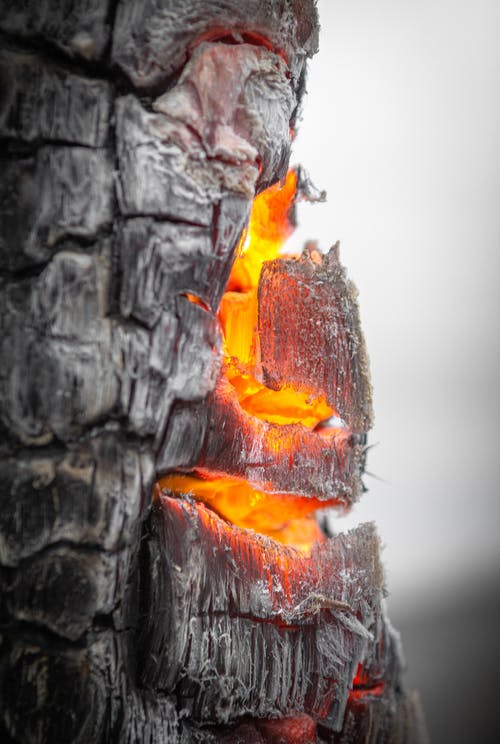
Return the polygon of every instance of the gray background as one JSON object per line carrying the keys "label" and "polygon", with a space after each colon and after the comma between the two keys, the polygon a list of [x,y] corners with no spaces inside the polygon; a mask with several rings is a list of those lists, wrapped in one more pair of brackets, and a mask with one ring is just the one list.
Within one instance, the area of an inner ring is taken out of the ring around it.
{"label": "gray background", "polygon": [[500,538],[498,426],[500,402],[499,307],[500,263],[500,1],[489,0],[320,0],[320,52],[310,65],[308,92],[293,158],[306,166],[317,186],[328,189],[328,204],[300,207],[300,226],[288,246],[316,237],[324,249],[340,238],[342,259],[360,291],[360,307],[370,354],[377,424],[369,439],[377,445],[370,451],[366,484],[370,489],[351,516],[335,522],[340,529],[374,518],[384,542],[392,618],[402,632],[409,665],[408,681],[421,689],[433,743],[500,741],[492,732],[500,691]]}

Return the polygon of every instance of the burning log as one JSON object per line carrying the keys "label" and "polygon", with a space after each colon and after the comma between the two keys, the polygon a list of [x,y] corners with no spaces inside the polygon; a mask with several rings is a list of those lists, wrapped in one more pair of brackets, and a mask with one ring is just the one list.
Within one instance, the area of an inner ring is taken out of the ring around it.
{"label": "burning log", "polygon": [[403,692],[397,640],[382,610],[383,581],[374,529],[367,525],[346,536],[326,536],[314,515],[324,505],[347,508],[359,495],[371,406],[366,359],[354,294],[335,253],[282,258],[279,251],[293,227],[293,203],[304,184],[301,174],[288,169],[291,140],[304,87],[306,58],[316,51],[318,24],[313,0],[149,1],[0,2],[2,162],[0,233],[0,736],[3,741],[153,744],[160,742],[421,742],[417,704]]}

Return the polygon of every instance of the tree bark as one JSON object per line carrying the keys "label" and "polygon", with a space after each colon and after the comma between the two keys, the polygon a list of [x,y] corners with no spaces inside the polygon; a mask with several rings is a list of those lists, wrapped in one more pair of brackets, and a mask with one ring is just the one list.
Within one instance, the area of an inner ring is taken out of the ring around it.
{"label": "tree bark", "polygon": [[[313,1],[171,0],[26,0],[15,4],[0,0],[1,67],[0,136],[2,143],[0,238],[0,735],[4,742],[107,742],[134,743],[239,741],[418,742],[418,706],[401,688],[399,654],[380,605],[383,587],[376,540],[370,528],[332,540],[326,553],[293,564],[300,590],[297,596],[275,594],[288,576],[271,540],[260,539],[260,560],[243,532],[227,537],[223,522],[199,506],[163,494],[161,507],[151,508],[154,482],[164,473],[205,464],[225,446],[214,422],[221,361],[221,336],[216,314],[255,193],[280,180],[287,172],[291,137],[304,87],[306,58],[316,51],[318,25]],[[341,395],[347,418],[354,420],[353,461],[344,501],[355,498],[369,413],[364,378],[356,383],[359,400]],[[384,679],[384,694],[352,696],[349,688],[359,662],[367,665],[371,682]],[[264,579],[253,572],[265,554],[272,588],[267,605],[257,591]],[[203,566],[210,566],[210,597],[192,594]],[[273,360],[280,349],[269,346],[268,376],[278,385]],[[238,611],[228,593],[229,576],[237,575]],[[337,290],[349,306],[350,296],[335,264]],[[338,387],[323,366],[317,377],[322,386]],[[300,493],[310,491],[305,462],[298,487]],[[347,310],[351,336],[356,337],[357,313]],[[355,555],[343,580],[330,578]],[[236,467],[239,452],[228,452],[227,473]],[[212,553],[212,528],[220,531],[219,552]],[[261,288],[262,295],[281,278],[268,275]],[[262,666],[248,667],[248,658],[258,659]],[[192,545],[201,553],[193,563]]]}

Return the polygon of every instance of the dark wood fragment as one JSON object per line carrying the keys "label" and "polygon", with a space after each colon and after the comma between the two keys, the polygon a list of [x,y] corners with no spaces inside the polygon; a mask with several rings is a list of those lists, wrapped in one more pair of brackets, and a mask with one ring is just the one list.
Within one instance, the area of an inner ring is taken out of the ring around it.
{"label": "dark wood fragment", "polygon": [[17,742],[31,742],[38,744],[49,742],[71,742],[75,744],[85,744],[102,741],[111,686],[108,668],[112,659],[110,638],[105,636],[82,648],[62,646],[43,636],[13,640],[4,644],[0,661],[0,715],[9,734]]}
{"label": "dark wood fragment", "polygon": [[44,628],[64,638],[75,641],[91,628],[95,616],[110,615],[114,610],[118,612],[130,566],[130,547],[111,554],[100,550],[85,550],[62,546],[49,549],[31,559],[24,559],[17,568],[6,568],[0,571],[0,616],[5,622],[20,621]]}
{"label": "dark wood fragment", "polygon": [[223,723],[248,714],[254,717],[280,716],[305,710],[311,715],[325,716],[336,701],[335,718],[341,724],[343,709],[357,665],[363,659],[379,613],[383,578],[378,557],[378,542],[370,524],[315,548],[310,558],[253,532],[231,527],[202,505],[164,497],[152,517],[152,537],[147,546],[149,555],[147,608],[152,608],[142,627],[142,685],[177,694],[193,720]]}
{"label": "dark wood fragment", "polygon": [[[326,738],[350,733],[342,725],[344,708],[354,710],[349,686],[360,660],[372,679],[400,692],[399,663],[380,605],[382,582],[373,533],[368,527],[332,541],[310,559],[295,555],[291,567],[282,559],[289,551],[241,531],[232,543],[226,525],[200,507],[173,501],[166,517],[155,512],[149,530],[139,537],[153,481],[162,469],[199,465],[206,445],[218,466],[285,483],[297,475],[300,489],[321,490],[332,476],[344,500],[354,499],[362,457],[361,437],[350,441],[344,453],[315,434],[317,454],[328,462],[314,474],[308,457],[297,452],[289,469],[257,461],[249,428],[237,435],[241,421],[232,409],[211,411],[210,432],[203,400],[212,391],[220,374],[220,333],[214,316],[254,192],[282,175],[288,162],[290,133],[304,84],[304,59],[316,49],[317,21],[313,0],[222,1],[120,0],[112,56],[142,93],[120,97],[115,108],[116,139],[108,133],[111,87],[84,74],[121,77],[104,56],[116,3],[105,0],[0,0],[0,27],[11,45],[25,39],[36,53],[6,52],[7,78],[0,116],[0,135],[10,139],[0,190],[0,413],[5,459],[0,466],[0,733],[7,741],[147,744],[200,742],[261,743],[290,738],[299,720],[307,737],[313,725],[299,710],[316,711]],[[396,715],[372,704],[384,731],[401,731],[407,704],[399,695]],[[286,720],[241,720],[241,714],[281,716]],[[206,524],[217,522],[215,544]],[[115,178],[120,214],[114,210]],[[63,54],[77,58],[77,64],[63,60]]]}
{"label": "dark wood fragment", "polygon": [[23,560],[57,543],[71,544],[114,551],[124,546],[133,544],[138,538],[138,520],[149,501],[153,472],[151,455],[136,443],[129,442],[115,431],[110,430],[85,442],[79,443],[57,454],[49,450],[6,458],[0,464],[0,564],[4,566],[16,566]]}
{"label": "dark wood fragment", "polygon": [[234,255],[234,250],[248,215],[248,203],[239,196],[223,198],[218,206],[212,229],[165,222],[158,222],[142,218],[127,220],[118,234],[117,241],[119,248],[122,274],[121,279],[120,309],[123,317],[127,318],[131,316],[150,329],[158,322],[162,311],[172,309],[173,299],[177,294],[188,293],[194,295],[210,308],[216,310],[223,294]]}
{"label": "dark wood fragment", "polygon": [[15,742],[34,742],[38,744],[61,742],[80,744],[118,742],[122,744],[157,744],[162,741],[172,744],[184,744],[192,739],[181,736],[175,699],[158,693],[137,689],[134,680],[134,634],[127,631],[117,634],[109,630],[89,633],[78,645],[69,643],[38,632],[25,630],[22,634],[5,642],[0,657],[0,721]]}
{"label": "dark wood fragment", "polygon": [[324,258],[316,251],[306,251],[300,260],[277,259],[264,265],[259,284],[259,339],[264,380],[268,386],[278,389],[286,383],[293,383],[299,388],[320,396],[326,394],[327,400],[354,432],[365,432],[371,427],[372,419],[371,393],[368,368],[368,359],[361,329],[354,285],[346,279],[346,273],[339,261],[337,245]]}
{"label": "dark wood fragment", "polygon": [[53,64],[48,64],[38,55],[4,49],[0,54],[0,84],[2,91],[0,102],[0,136],[9,137],[26,142],[56,141],[61,143],[100,147],[105,145],[108,135],[112,102],[111,85],[105,81],[89,79],[72,73]]}
{"label": "dark wood fragment", "polygon": [[33,38],[54,44],[61,50],[71,56],[79,57],[86,60],[95,60],[101,57],[109,39],[110,31],[107,21],[111,0],[0,0],[0,29],[16,36],[29,39]]}
{"label": "dark wood fragment", "polygon": [[89,241],[95,240],[103,229],[111,225],[113,214],[113,167],[110,154],[103,150],[93,150],[81,147],[42,147],[33,158],[6,161],[2,163],[3,175],[0,185],[0,202],[2,206],[0,217],[0,268],[15,270],[47,261],[63,238],[76,237]]}
{"label": "dark wood fragment", "polygon": [[11,283],[0,299],[2,335],[0,341],[0,418],[8,429],[23,442],[45,444],[56,436],[64,442],[74,438],[86,427],[111,411],[118,401],[118,380],[112,365],[111,326],[107,317],[109,274],[109,245],[105,242],[100,253],[88,255],[69,250],[58,253],[39,276]]}
{"label": "dark wood fragment", "polygon": [[[203,171],[208,175],[211,171],[224,181],[227,187],[253,197],[255,180],[258,174],[260,188],[286,176],[290,152],[290,124],[297,101],[290,84],[288,67],[281,57],[264,48],[242,43],[233,45],[203,42],[194,50],[175,87],[156,100],[153,107],[177,123],[181,123],[196,135],[208,160]],[[226,167],[221,171],[221,161]]]}
{"label": "dark wood fragment", "polygon": [[147,215],[182,221],[207,227],[211,225],[214,205],[221,199],[222,192],[216,176],[209,168],[207,174],[202,166],[203,152],[196,138],[188,131],[181,130],[180,134],[188,142],[179,144],[179,127],[160,114],[152,114],[143,109],[135,97],[127,96],[116,100],[116,132],[119,169],[117,187],[118,202],[122,214],[129,216]]}
{"label": "dark wood fragment", "polygon": [[317,52],[318,36],[318,20],[314,0],[273,0],[263,3],[258,0],[225,0],[215,3],[208,0],[185,0],[181,3],[171,0],[148,0],[138,3],[133,0],[120,0],[114,32],[112,56],[137,87],[159,86],[184,65],[192,48],[201,39],[230,37],[232,33],[237,41],[246,38],[268,45],[282,51],[291,66],[294,85],[298,84],[305,57]]}
{"label": "dark wood fragment", "polygon": [[[361,488],[361,478],[364,460],[364,436],[353,435],[347,430],[336,430],[324,434],[304,428],[299,424],[284,427],[263,421],[252,416],[240,407],[234,390],[228,382],[221,378],[214,392],[207,401],[204,428],[206,432],[203,447],[196,467],[210,472],[242,477],[264,491],[312,496],[322,499],[336,499],[339,504],[349,505],[358,498]],[[181,462],[178,466],[182,468],[188,467],[188,463]],[[200,419],[200,411],[196,415]]]}
{"label": "dark wood fragment", "polygon": [[347,707],[342,731],[335,733],[320,725],[318,730],[321,744],[357,744],[361,742],[377,742],[377,744],[424,744],[428,741],[420,703],[417,692],[407,696],[402,692],[391,692],[380,697],[372,695],[368,692],[362,695],[351,697]]}
{"label": "dark wood fragment", "polygon": [[206,404],[202,402],[198,404],[177,402],[173,405],[170,413],[168,427],[158,452],[157,465],[159,473],[164,473],[181,468],[187,470],[193,469],[200,461],[208,423]]}
{"label": "dark wood fragment", "polygon": [[158,447],[163,442],[171,406],[175,400],[199,400],[204,398],[214,387],[220,365],[220,332],[215,317],[210,313],[182,296],[177,296],[172,313],[163,312],[152,333],[136,326],[119,323],[115,326],[114,343],[115,371],[121,382],[120,391],[120,405],[127,422],[127,429],[141,436],[153,436]]}

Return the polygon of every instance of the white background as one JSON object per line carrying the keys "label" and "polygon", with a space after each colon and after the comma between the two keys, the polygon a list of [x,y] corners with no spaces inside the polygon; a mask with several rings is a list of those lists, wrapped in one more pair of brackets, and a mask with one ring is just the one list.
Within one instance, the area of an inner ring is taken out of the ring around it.
{"label": "white background", "polygon": [[293,159],[305,165],[317,186],[328,191],[327,205],[300,206],[299,227],[291,242],[317,238],[323,249],[340,239],[342,260],[359,289],[361,312],[370,355],[375,399],[376,426],[369,439],[377,444],[370,453],[367,469],[383,480],[365,478],[370,490],[345,524],[375,518],[384,541],[389,582],[394,602],[425,601],[431,591],[453,589],[468,577],[481,577],[500,562],[499,462],[500,390],[499,358],[500,316],[500,2],[496,0],[323,0],[319,5],[321,26],[320,51],[310,64],[306,99]]}
{"label": "white background", "polygon": [[392,616],[402,629],[408,658],[410,681],[421,687],[433,742],[486,741],[498,702],[499,603],[500,571],[499,444],[500,404],[500,0],[320,0],[320,51],[310,64],[308,90],[293,159],[305,165],[317,186],[328,191],[327,205],[302,205],[292,245],[316,237],[324,250],[340,238],[342,260],[360,290],[360,308],[371,359],[376,421],[367,469],[383,480],[365,477],[370,489],[349,518],[337,522],[340,529],[364,520],[376,520],[384,543]]}

